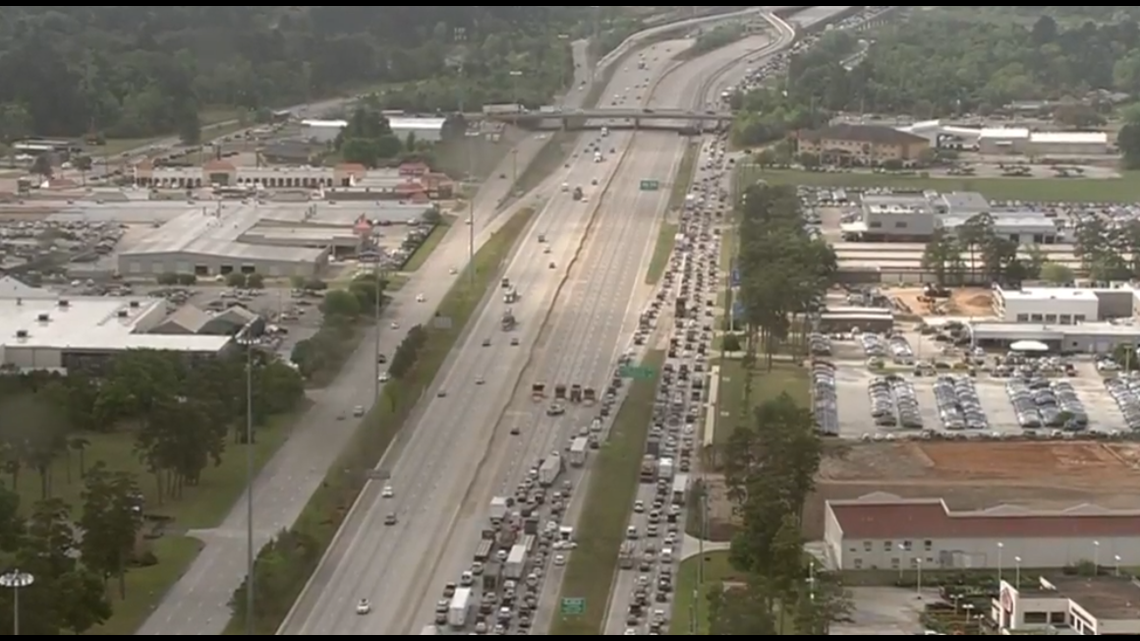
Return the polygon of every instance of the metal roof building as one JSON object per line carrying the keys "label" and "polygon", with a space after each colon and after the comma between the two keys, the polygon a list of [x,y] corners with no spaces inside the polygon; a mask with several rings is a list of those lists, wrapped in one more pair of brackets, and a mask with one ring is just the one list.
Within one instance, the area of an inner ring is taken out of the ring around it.
{"label": "metal roof building", "polygon": [[327,263],[333,236],[331,232],[321,248],[306,246],[293,247],[260,245],[250,242],[244,237],[264,218],[258,205],[232,201],[221,201],[191,208],[153,231],[119,254],[119,273],[129,277],[154,276],[165,273],[191,273],[201,276],[223,275],[235,272],[264,274],[268,276],[311,276]]}
{"label": "metal roof building", "polygon": [[444,118],[424,117],[390,117],[389,122],[394,134],[403,140],[411,133],[418,140],[432,142],[440,142],[446,120]]}

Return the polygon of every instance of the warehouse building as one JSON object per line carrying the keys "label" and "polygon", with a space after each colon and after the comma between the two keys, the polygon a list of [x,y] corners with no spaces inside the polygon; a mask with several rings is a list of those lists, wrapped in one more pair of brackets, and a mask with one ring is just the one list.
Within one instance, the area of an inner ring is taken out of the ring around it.
{"label": "warehouse building", "polygon": [[1029,137],[1027,153],[1031,155],[1053,155],[1098,156],[1111,152],[1107,133],[1103,132],[1033,132]]}
{"label": "warehouse building", "polygon": [[1102,322],[1091,322],[1075,325],[1040,323],[976,322],[967,325],[974,347],[1005,349],[1018,342],[1029,341],[1044,344],[1051,352],[1067,354],[1111,354],[1119,345],[1134,346],[1140,344],[1140,326]]}
{"label": "warehouse building", "polygon": [[389,117],[389,123],[394,135],[399,137],[403,142],[411,133],[417,141],[424,141],[432,143],[441,142],[446,119],[429,117]]}
{"label": "warehouse building", "polygon": [[1028,128],[1006,128],[982,128],[978,134],[977,147],[980,153],[990,155],[1000,155],[1023,154],[1028,152],[1030,133]]}
{"label": "warehouse building", "polygon": [[166,300],[159,298],[61,297],[40,289],[41,295],[36,297],[0,295],[0,364],[23,371],[38,370],[65,371],[76,367],[96,371],[116,354],[133,349],[171,350],[183,353],[192,358],[215,356],[233,347],[231,336],[193,335],[166,335],[152,333],[167,317]]}
{"label": "warehouse building", "polygon": [[1007,322],[1025,322],[1069,325],[1087,322],[1108,321],[1133,317],[1139,308],[1136,291],[1130,287],[1094,288],[1043,287],[1014,289],[995,286],[993,290],[994,309],[998,318]]}
{"label": "warehouse building", "polygon": [[1055,221],[1038,210],[995,210],[982,195],[971,192],[953,192],[945,194],[927,192],[923,193],[864,194],[861,201],[861,215],[859,220],[841,224],[841,229],[848,237],[870,242],[884,241],[897,242],[926,242],[938,228],[952,232],[980,214],[989,214],[995,234],[1022,244],[1054,244],[1060,240],[1060,234]]}
{"label": "warehouse building", "polygon": [[329,120],[307,119],[301,121],[301,127],[300,138],[307,141],[311,141],[324,144],[328,144],[334,142],[340,133],[347,125],[347,120]]}
{"label": "warehouse building", "polygon": [[[193,274],[204,277],[241,273],[259,273],[269,276],[314,276],[326,265],[330,254],[333,234],[325,232],[323,239],[304,234],[294,246],[272,246],[252,243],[245,237],[264,217],[258,205],[232,201],[221,201],[190,209],[154,230],[118,255],[118,271],[125,277],[148,277],[166,273]],[[321,247],[311,247],[316,242]]]}
{"label": "warehouse building", "polygon": [[975,511],[954,511],[942,499],[905,499],[887,493],[875,493],[858,499],[828,501],[825,506],[824,540],[830,563],[840,570],[909,570],[996,569],[1015,570],[1015,564],[1028,568],[1063,568],[1099,560],[1103,562],[1119,557],[1133,563],[1140,558],[1140,511],[1112,510],[1092,505],[1084,505],[1064,510],[1036,510],[1006,505]]}
{"label": "warehouse building", "polygon": [[1022,574],[1018,565],[1013,569],[1014,581],[1000,580],[998,596],[992,600],[990,619],[1003,634],[1054,635],[1140,635],[1140,581],[1126,573],[1122,575],[1118,569],[1123,559],[1118,554],[1111,557],[1113,572],[1111,576],[1076,576],[1060,574],[1038,577],[1034,586],[1027,587],[1024,582],[1016,579]]}

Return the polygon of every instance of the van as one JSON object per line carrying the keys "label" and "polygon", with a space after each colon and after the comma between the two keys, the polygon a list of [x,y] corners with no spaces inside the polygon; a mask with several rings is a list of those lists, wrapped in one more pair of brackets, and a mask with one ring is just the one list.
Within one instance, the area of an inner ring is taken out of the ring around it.
{"label": "van", "polygon": [[672,548],[663,548],[660,554],[660,561],[665,564],[672,563],[673,559],[673,552]]}
{"label": "van", "polygon": [[636,526],[631,525],[626,528],[626,539],[638,539],[638,532]]}

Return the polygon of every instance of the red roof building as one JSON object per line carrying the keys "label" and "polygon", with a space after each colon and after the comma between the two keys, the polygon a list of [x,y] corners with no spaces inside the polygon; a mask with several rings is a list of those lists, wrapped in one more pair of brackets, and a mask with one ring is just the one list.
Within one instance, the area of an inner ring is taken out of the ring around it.
{"label": "red roof building", "polygon": [[953,511],[940,499],[905,499],[885,493],[876,493],[855,500],[827,501],[825,513],[825,540],[833,565],[845,569],[909,569],[921,565],[933,569],[1013,568],[1016,564],[1029,568],[1055,568],[1076,565],[1085,560],[1109,566],[1117,557],[1129,560],[1128,564],[1140,564],[1140,511],[1119,511],[1088,504],[1057,511],[1033,510],[1017,506],[1005,505],[978,511]]}

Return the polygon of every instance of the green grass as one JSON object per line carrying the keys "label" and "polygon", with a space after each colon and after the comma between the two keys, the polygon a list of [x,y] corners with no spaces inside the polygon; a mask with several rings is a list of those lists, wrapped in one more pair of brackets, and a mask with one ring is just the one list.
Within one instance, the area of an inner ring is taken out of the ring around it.
{"label": "green grass", "polygon": [[645,283],[649,285],[655,285],[660,281],[669,263],[679,225],[675,223],[662,222],[647,273]]}
{"label": "green grass", "polygon": [[671,188],[668,204],[668,209],[672,211],[680,209],[684,203],[693,181],[700,148],[699,139],[690,141],[686,146]]}
{"label": "green grass", "polygon": [[[525,194],[536,188],[549,176],[562,166],[577,143],[577,133],[560,131],[552,134],[547,141],[530,162],[519,174],[512,188],[513,194]],[[501,209],[506,208],[515,199],[509,198],[503,202]]]}
{"label": "green grass", "polygon": [[[135,453],[135,438],[133,433],[124,430],[108,434],[94,433],[81,435],[89,441],[84,453],[84,466],[88,469],[101,460],[112,470],[133,473],[145,498],[147,514],[173,518],[171,527],[180,530],[211,528],[219,525],[244,490],[246,477],[246,459],[244,446],[234,444],[232,438],[228,438],[221,465],[204,470],[199,486],[185,486],[181,498],[159,502],[156,481]],[[81,509],[83,485],[79,472],[79,453],[73,452],[66,456],[60,456],[52,464],[49,473],[52,497],[61,499],[77,510]],[[271,420],[270,424],[258,430],[255,448],[255,471],[267,462],[289,435],[289,422],[297,415],[289,414]],[[22,505],[28,508],[43,497],[41,478],[34,470],[26,468],[21,470],[17,484],[10,474],[4,476],[4,483],[20,495]]]}
{"label": "green grass", "polygon": [[899,189],[951,191],[975,191],[995,200],[1008,200],[1070,202],[1140,202],[1140,172],[1134,171],[1123,172],[1123,177],[1110,179],[1007,178],[951,177],[926,177],[863,173],[833,173],[786,170],[765,170],[755,172],[755,177],[776,184],[847,187],[887,187]]}
{"label": "green grass", "polygon": [[157,565],[130,570],[126,576],[126,600],[119,600],[117,590],[110,590],[113,610],[113,615],[107,622],[89,631],[88,635],[126,636],[134,634],[157,607],[168,589],[178,580],[189,567],[204,545],[196,539],[183,536],[165,536],[151,542],[151,550],[159,561]]}
{"label": "green grass", "polygon": [[[240,114],[238,110],[223,108],[212,108],[204,111],[200,114],[203,141],[226,135],[244,128],[250,125],[238,123]],[[89,148],[89,152],[92,156],[103,157],[115,156],[127,152],[143,148],[165,138],[170,138],[174,134],[168,134],[149,138],[108,139],[105,145]]]}
{"label": "green grass", "polygon": [[[549,635],[601,635],[604,631],[605,616],[619,551],[639,484],[640,463],[647,438],[657,383],[656,375],[652,380],[632,381],[629,394],[619,410],[608,438],[600,450],[590,473],[586,500],[579,522],[590,525],[578,530],[578,547],[570,556],[561,590],[561,598],[583,598],[587,601],[584,613],[579,616],[560,616],[553,621]],[[646,356],[643,365],[659,370],[664,361],[664,352],[655,351]]]}
{"label": "green grass", "polygon": [[[720,368],[717,419],[713,440],[718,446],[726,444],[734,428],[750,416],[750,408],[744,405],[745,382],[749,374],[740,361],[733,359],[722,359],[719,364]],[[796,364],[776,361],[773,365],[772,371],[768,371],[762,361],[751,373],[753,384],[750,405],[755,407],[786,392],[802,407],[811,407],[808,371]]]}
{"label": "green grass", "polygon": [[421,268],[441,242],[456,219],[452,216],[443,216],[442,221],[437,225],[433,229],[420,245],[416,249],[402,267],[401,272],[414,272]]}
{"label": "green grass", "polygon": [[709,635],[708,596],[711,589],[718,587],[726,581],[744,581],[729,564],[729,552],[725,551],[706,552],[704,556],[703,577],[705,582],[699,585],[699,574],[700,558],[695,556],[680,562],[674,594],[673,615],[669,628],[669,635]]}
{"label": "green grass", "polygon": [[[488,289],[497,285],[500,272],[533,218],[535,211],[523,208],[516,213],[483,245],[437,308],[437,316],[452,318],[449,330],[428,326],[429,339],[411,372],[402,379],[385,384],[383,397],[370,411],[321,485],[307,503],[294,528],[313,537],[322,552],[329,546],[337,530],[369,478],[369,474],[384,454],[439,371]],[[272,586],[281,598],[280,612],[264,614],[254,623],[258,634],[274,635],[292,603],[300,594],[313,568],[291,573],[299,579],[293,584]],[[228,624],[226,634],[239,634],[245,623],[234,616]],[[475,288],[470,287],[470,269],[475,271]]]}

